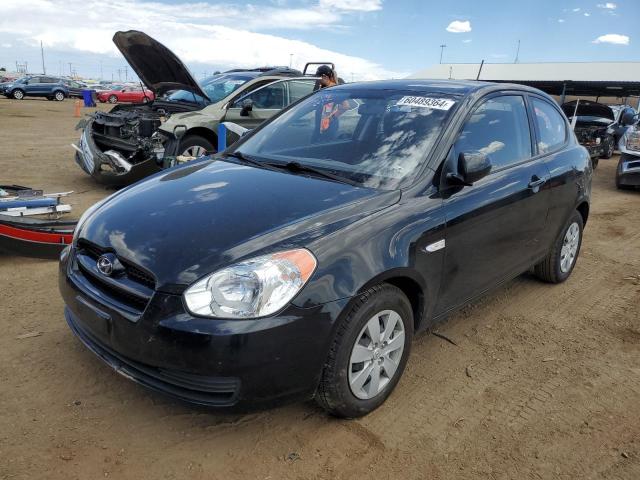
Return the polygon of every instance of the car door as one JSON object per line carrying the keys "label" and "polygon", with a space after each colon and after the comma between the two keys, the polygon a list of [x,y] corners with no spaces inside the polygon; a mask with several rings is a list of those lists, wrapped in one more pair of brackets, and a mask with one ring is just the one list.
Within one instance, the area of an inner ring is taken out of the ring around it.
{"label": "car door", "polygon": [[496,94],[484,98],[474,108],[459,131],[446,162],[456,162],[460,153],[482,153],[488,156],[492,164],[491,173],[470,186],[451,187],[443,191],[443,205],[446,221],[445,256],[441,287],[436,312],[441,313],[465,302],[504,280],[517,275],[528,269],[543,249],[541,242],[549,206],[548,184],[549,173],[543,162],[535,158],[533,127],[527,111],[527,99],[523,93]]}
{"label": "car door", "polygon": [[[288,93],[286,81],[277,81],[257,89],[246,95],[241,96],[232,103],[227,110],[223,120],[236,123],[246,128],[251,129],[255,128],[265,120],[271,117],[284,108],[287,103]],[[252,102],[252,107],[250,111],[243,110],[243,105],[248,101]]]}
{"label": "car door", "polygon": [[30,77],[28,82],[25,86],[25,90],[28,95],[35,96],[43,93],[43,88],[44,88],[41,77]]}

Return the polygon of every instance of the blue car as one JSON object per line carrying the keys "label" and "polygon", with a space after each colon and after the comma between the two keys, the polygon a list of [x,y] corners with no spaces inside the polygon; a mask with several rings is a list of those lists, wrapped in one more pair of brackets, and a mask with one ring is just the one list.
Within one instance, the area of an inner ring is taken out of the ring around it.
{"label": "blue car", "polygon": [[2,93],[8,98],[12,98],[17,100],[21,100],[28,96],[35,97],[45,97],[50,100],[62,101],[69,96],[69,90],[61,78],[43,75],[24,76],[23,77],[11,83],[5,85]]}

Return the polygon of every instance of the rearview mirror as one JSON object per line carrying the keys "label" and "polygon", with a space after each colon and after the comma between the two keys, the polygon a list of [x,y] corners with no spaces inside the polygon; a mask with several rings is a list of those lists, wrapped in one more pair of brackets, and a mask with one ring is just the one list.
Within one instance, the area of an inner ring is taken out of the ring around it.
{"label": "rearview mirror", "polygon": [[247,99],[242,102],[242,108],[240,114],[240,116],[249,116],[249,112],[251,112],[253,108],[253,101],[249,99]]}
{"label": "rearview mirror", "polygon": [[458,157],[458,172],[448,173],[446,178],[452,183],[462,185],[469,186],[488,175],[492,167],[490,159],[486,154],[479,152],[461,152]]}
{"label": "rearview mirror", "polygon": [[637,116],[630,112],[625,112],[622,117],[620,121],[621,126],[628,126],[633,124],[637,118]]}

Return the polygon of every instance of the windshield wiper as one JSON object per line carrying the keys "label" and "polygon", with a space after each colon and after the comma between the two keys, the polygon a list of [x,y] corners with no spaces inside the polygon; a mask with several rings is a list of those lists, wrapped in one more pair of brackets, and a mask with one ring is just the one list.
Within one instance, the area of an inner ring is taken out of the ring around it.
{"label": "windshield wiper", "polygon": [[275,167],[285,169],[291,172],[309,173],[331,180],[356,186],[362,186],[357,182],[342,176],[331,173],[321,169],[319,169],[293,161],[285,163],[275,162],[269,162],[268,164]]}
{"label": "windshield wiper", "polygon": [[278,170],[274,166],[268,163],[258,161],[246,155],[239,151],[234,151],[232,152],[223,154],[222,157],[226,158],[230,157],[235,158],[247,164],[260,168],[270,170]]}

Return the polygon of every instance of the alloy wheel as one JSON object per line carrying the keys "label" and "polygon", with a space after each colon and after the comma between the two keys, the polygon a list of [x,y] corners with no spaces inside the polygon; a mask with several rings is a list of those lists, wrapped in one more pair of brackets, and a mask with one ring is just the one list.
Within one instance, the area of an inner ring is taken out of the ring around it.
{"label": "alloy wheel", "polygon": [[580,229],[577,223],[573,222],[569,227],[566,232],[560,254],[560,268],[563,273],[567,273],[571,268],[575,260],[578,249],[580,238]]}
{"label": "alloy wheel", "polygon": [[350,356],[348,376],[349,385],[353,395],[362,400],[369,400],[380,394],[388,385],[396,373],[400,363],[404,349],[405,337],[405,331],[403,321],[397,312],[390,310],[384,310],[374,315],[365,325],[357,337]]}
{"label": "alloy wheel", "polygon": [[207,155],[207,150],[203,147],[198,145],[194,145],[187,148],[183,151],[182,156],[188,156],[198,158],[202,156]]}
{"label": "alloy wheel", "polygon": [[15,90],[13,93],[13,95],[14,99],[18,100],[22,100],[24,97],[24,93],[20,90]]}
{"label": "alloy wheel", "polygon": [[63,101],[64,99],[64,94],[61,92],[56,92],[55,95],[55,99],[58,101]]}

